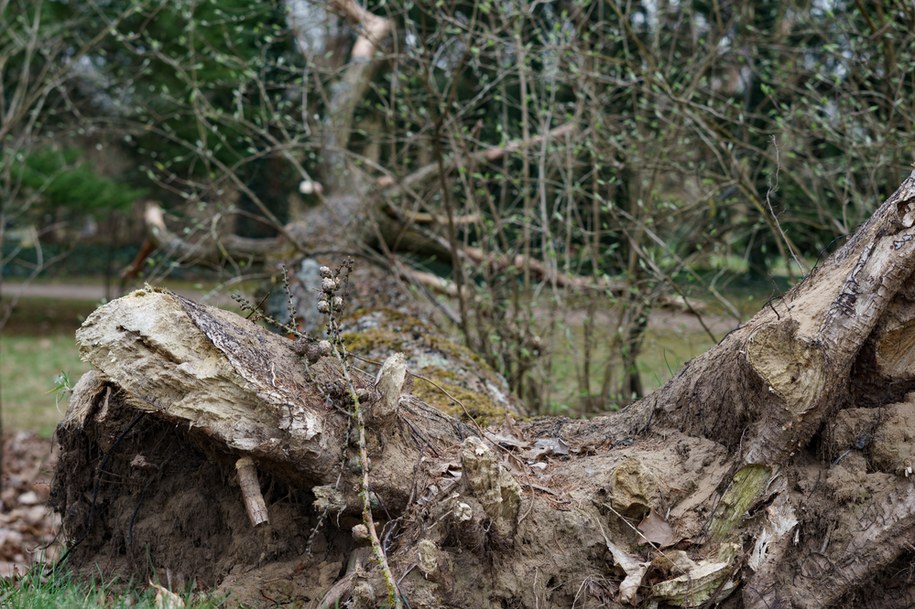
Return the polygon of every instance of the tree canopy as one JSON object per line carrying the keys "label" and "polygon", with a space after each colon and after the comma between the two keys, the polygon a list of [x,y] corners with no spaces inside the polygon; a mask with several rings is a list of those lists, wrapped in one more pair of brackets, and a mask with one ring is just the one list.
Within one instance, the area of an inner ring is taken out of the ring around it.
{"label": "tree canopy", "polygon": [[[96,210],[142,192],[178,215],[193,239],[233,232],[247,237],[291,236],[283,226],[328,197],[383,192],[388,211],[402,218],[451,218],[432,230],[459,292],[474,294],[458,314],[468,342],[533,399],[550,385],[530,376],[537,344],[557,331],[537,323],[519,293],[548,292],[560,311],[570,297],[556,277],[588,277],[595,286],[624,285],[611,293],[625,308],[614,344],[626,372],[582,381],[584,399],[624,402],[643,391],[633,369],[647,316],[660,294],[716,289],[746,269],[762,281],[776,268],[799,278],[868,214],[869,204],[908,170],[914,94],[909,46],[915,15],[903,3],[813,2],[380,2],[244,2],[133,0],[82,3],[16,0],[4,4],[2,84],[3,194],[6,222],[29,222],[19,211],[52,201],[64,176],[47,176],[44,187],[16,172],[55,149],[79,170],[66,176],[86,183],[66,188],[75,197],[88,190],[113,191],[92,180],[115,180],[119,197],[99,196]],[[72,151],[89,151],[101,141],[122,164],[93,178]],[[440,272],[425,252],[407,266]],[[463,262],[446,252],[467,245]],[[509,321],[495,334],[487,318]]]}

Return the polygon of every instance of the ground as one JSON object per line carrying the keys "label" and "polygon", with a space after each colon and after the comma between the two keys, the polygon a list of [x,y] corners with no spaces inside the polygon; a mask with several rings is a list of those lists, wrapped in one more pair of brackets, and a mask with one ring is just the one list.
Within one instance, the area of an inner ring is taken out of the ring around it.
{"label": "ground", "polygon": [[0,576],[7,576],[25,572],[33,562],[44,560],[53,561],[58,555],[60,546],[56,543],[56,532],[61,518],[46,507],[51,481],[56,463],[56,458],[47,439],[26,431],[19,431],[3,438],[3,489],[0,493]]}

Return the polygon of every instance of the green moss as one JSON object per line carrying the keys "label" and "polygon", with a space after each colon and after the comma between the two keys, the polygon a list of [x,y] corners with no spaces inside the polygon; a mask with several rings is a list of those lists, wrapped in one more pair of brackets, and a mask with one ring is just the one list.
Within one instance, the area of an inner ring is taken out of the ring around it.
{"label": "green moss", "polygon": [[[496,403],[489,393],[467,389],[466,385],[477,387],[483,386],[482,379],[498,385],[500,381],[496,373],[478,356],[468,348],[440,336],[437,331],[419,319],[390,309],[360,309],[348,318],[350,322],[375,318],[375,325],[365,331],[344,333],[342,337],[347,350],[364,355],[372,355],[380,359],[396,351],[403,352],[408,361],[408,366],[421,367],[419,374],[429,379],[432,383],[416,378],[412,393],[419,399],[449,414],[465,421],[472,418],[482,425],[501,421],[508,411]],[[451,400],[436,384],[461,403]]]}
{"label": "green moss", "polygon": [[356,311],[346,320],[352,322],[372,316],[379,315],[377,326],[361,332],[343,333],[343,339],[348,349],[365,354],[377,349],[406,351],[408,356],[422,349],[437,351],[449,360],[466,364],[471,363],[492,380],[496,375],[490,366],[478,355],[468,348],[440,335],[439,331],[432,328],[424,321],[393,309],[384,308],[370,309],[363,308]]}
{"label": "green moss", "polygon": [[746,516],[748,509],[759,496],[771,478],[771,469],[765,465],[751,464],[743,467],[734,474],[730,485],[721,498],[709,528],[713,540],[723,540]]}
{"label": "green moss", "polygon": [[377,315],[380,317],[378,321],[398,330],[403,331],[407,329],[420,329],[427,333],[429,332],[429,325],[415,316],[408,315],[395,309],[383,307],[369,308],[364,307],[356,310],[351,314],[346,316],[345,322],[351,322]]}
{"label": "green moss", "polygon": [[440,351],[448,357],[466,361],[471,361],[478,366],[481,370],[491,374],[495,374],[491,367],[476,353],[465,346],[442,337],[434,333],[426,333],[423,337],[430,348]]}
{"label": "green moss", "polygon": [[443,381],[447,382],[460,381],[462,377],[453,369],[446,369],[432,366],[428,366],[419,371],[421,374],[429,378],[433,378],[436,382]]}
{"label": "green moss", "polygon": [[401,313],[393,309],[383,308],[362,308],[357,310],[345,319],[345,325],[350,325],[369,318],[374,318],[375,325],[363,331],[343,333],[341,337],[348,350],[367,355],[375,351],[383,351],[387,352],[402,351],[408,355],[417,350],[416,341],[412,338],[418,335],[421,339],[434,333],[426,324],[417,318]]}
{"label": "green moss", "polygon": [[404,350],[404,344],[400,336],[396,333],[375,328],[360,332],[351,332],[342,334],[341,338],[348,351],[359,353],[365,355],[379,349],[392,352]]}
{"label": "green moss", "polygon": [[502,421],[509,411],[498,405],[485,393],[473,391],[450,382],[444,379],[459,380],[459,376],[453,372],[430,367],[421,370],[421,376],[428,378],[431,382],[418,377],[414,381],[412,394],[417,398],[456,418],[466,421],[473,420],[482,426],[490,425]]}

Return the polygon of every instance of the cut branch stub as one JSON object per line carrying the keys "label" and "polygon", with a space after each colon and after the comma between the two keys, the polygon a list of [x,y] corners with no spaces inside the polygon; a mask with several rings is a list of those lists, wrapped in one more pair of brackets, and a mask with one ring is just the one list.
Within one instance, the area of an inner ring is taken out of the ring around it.
{"label": "cut branch stub", "polygon": [[765,390],[776,400],[765,400],[771,405],[755,425],[756,433],[751,437],[744,459],[747,464],[779,462],[782,457],[776,455],[789,456],[799,447],[796,443],[779,443],[808,417],[818,418],[819,414],[817,408],[823,406],[829,384],[826,357],[821,347],[813,341],[796,335],[797,324],[791,319],[760,327],[747,341],[746,352],[747,360],[765,384]]}
{"label": "cut branch stub", "polygon": [[795,332],[796,324],[789,320],[780,324],[763,326],[751,336],[747,345],[747,358],[754,369],[767,384],[769,392],[775,394],[783,401],[785,409],[794,417],[801,417],[815,405],[826,384],[825,358],[821,348],[810,341],[797,336]]}
{"label": "cut branch stub", "polygon": [[402,393],[406,375],[405,356],[401,353],[395,353],[384,362],[378,374],[375,385],[376,389],[379,393],[379,397],[371,409],[370,416],[382,419],[388,418],[395,413]]}
{"label": "cut branch stub", "polygon": [[[875,358],[876,372],[881,378],[893,381],[910,381],[915,379],[915,303],[910,295],[899,293],[893,302],[872,337]],[[914,278],[910,277],[907,282],[909,287],[913,287]]]}
{"label": "cut branch stub", "polygon": [[253,461],[250,457],[241,457],[235,464],[237,472],[239,486],[248,516],[253,526],[269,523],[269,516],[265,502],[261,493],[256,468]]}
{"label": "cut branch stub", "polygon": [[886,377],[893,380],[909,381],[915,378],[915,324],[909,323],[888,331],[880,337],[876,345],[876,356],[877,372]]}

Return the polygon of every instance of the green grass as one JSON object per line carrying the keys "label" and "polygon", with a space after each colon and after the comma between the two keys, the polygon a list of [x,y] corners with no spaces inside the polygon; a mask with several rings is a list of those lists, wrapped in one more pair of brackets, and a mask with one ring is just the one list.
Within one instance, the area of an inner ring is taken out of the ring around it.
{"label": "green grass", "polygon": [[[156,590],[151,586],[137,586],[113,582],[103,584],[74,578],[65,570],[44,575],[39,564],[23,576],[0,579],[0,607],[7,609],[82,609],[95,607],[109,609],[156,609]],[[224,606],[221,602],[186,593],[179,596],[187,609],[214,609]]]}
{"label": "green grass", "polygon": [[61,373],[65,373],[73,385],[88,368],[88,364],[80,361],[73,336],[65,334],[54,334],[42,336],[4,336],[0,342],[0,394],[2,398],[4,430],[32,430],[44,436],[50,436],[66,408],[68,396],[62,391],[56,391]]}
{"label": "green grass", "polygon": [[59,385],[58,378],[63,372],[73,384],[90,367],[79,359],[74,333],[85,318],[97,305],[93,302],[31,298],[21,299],[0,335],[0,397],[2,401],[4,430],[30,430],[49,437],[67,406],[67,395],[54,389]]}
{"label": "green grass", "polygon": [[[90,366],[79,359],[74,334],[84,319],[102,303],[92,301],[30,297],[19,300],[0,337],[0,394],[4,431],[29,430],[50,437],[67,406],[67,392],[55,391],[59,384],[57,379],[63,373],[73,385]],[[212,286],[205,284],[186,282],[189,289],[205,289]],[[180,288],[184,283],[171,281],[166,284],[173,288]],[[237,312],[238,307],[227,307]]]}
{"label": "green grass", "polygon": [[665,330],[649,329],[646,333],[638,364],[645,392],[649,392],[663,385],[678,372],[687,361],[705,352],[714,345],[708,334],[701,330],[691,329],[681,329]]}
{"label": "green grass", "polygon": [[[663,327],[650,327],[646,332],[642,348],[637,361],[644,392],[648,393],[661,386],[676,374],[686,362],[708,350],[714,343],[706,332],[693,324],[679,324],[667,322]],[[584,344],[582,327],[571,328],[553,346],[549,385],[550,391],[547,414],[560,414],[571,416],[593,413],[594,407],[601,410],[612,409],[619,404],[593,404],[585,406],[586,399],[580,379],[583,370]],[[613,368],[612,391],[619,383],[621,374],[619,353],[610,350],[613,339],[610,323],[598,324],[594,331],[590,371],[592,393],[600,390],[605,368],[609,365]]]}

